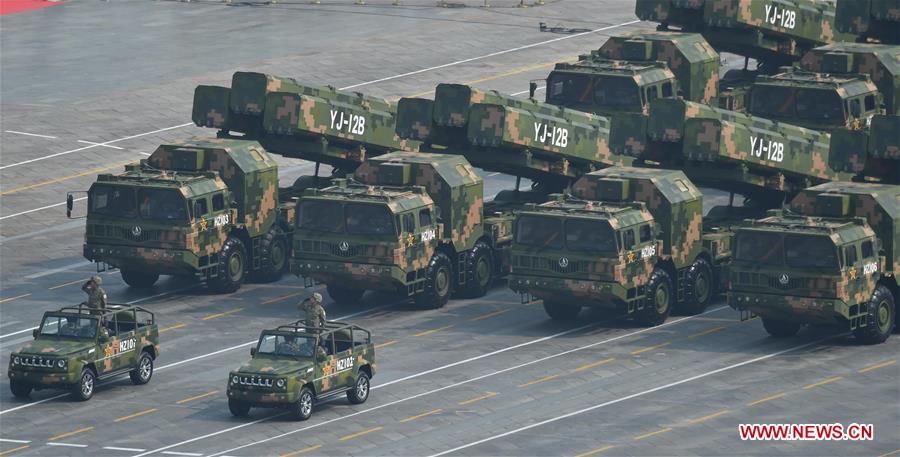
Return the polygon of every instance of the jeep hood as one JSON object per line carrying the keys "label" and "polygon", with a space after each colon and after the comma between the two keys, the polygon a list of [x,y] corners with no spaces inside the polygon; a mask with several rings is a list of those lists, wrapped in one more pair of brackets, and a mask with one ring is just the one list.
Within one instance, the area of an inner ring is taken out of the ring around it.
{"label": "jeep hood", "polygon": [[314,366],[313,361],[309,359],[302,359],[280,358],[264,356],[260,357],[255,357],[242,365],[237,371],[238,373],[268,375],[286,375],[300,372],[301,375],[309,369],[311,373]]}
{"label": "jeep hood", "polygon": [[26,354],[50,356],[64,356],[87,350],[94,347],[93,341],[82,341],[51,338],[39,338],[19,348],[15,352],[18,354]]}

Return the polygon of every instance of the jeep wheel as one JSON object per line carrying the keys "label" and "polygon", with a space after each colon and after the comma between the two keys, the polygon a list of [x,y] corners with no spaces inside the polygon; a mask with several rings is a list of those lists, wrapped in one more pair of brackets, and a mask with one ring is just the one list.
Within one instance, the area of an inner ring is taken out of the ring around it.
{"label": "jeep wheel", "polygon": [[763,317],[762,320],[763,326],[770,335],[777,338],[782,338],[794,336],[799,331],[803,324],[800,323],[768,318]]}
{"label": "jeep wheel", "polygon": [[493,268],[492,251],[489,245],[483,241],[477,241],[473,248],[466,256],[466,282],[461,295],[466,298],[476,298],[484,296],[490,287],[493,277]]}
{"label": "jeep wheel", "polygon": [[289,407],[289,410],[294,419],[304,421],[311,417],[313,409],[314,396],[312,390],[307,387],[303,387],[301,391],[297,402],[293,404]]}
{"label": "jeep wheel", "polygon": [[442,307],[447,303],[450,294],[453,277],[453,271],[450,260],[447,255],[441,252],[436,252],[432,258],[426,270],[426,280],[424,290],[419,294],[414,297],[415,305],[428,309],[434,309]]}
{"label": "jeep wheel", "polygon": [[862,344],[876,344],[884,342],[890,335],[894,327],[896,310],[894,299],[889,289],[883,285],[878,284],[872,296],[867,305],[867,313],[863,318],[866,324],[864,327],[857,327],[854,331],[854,335]]}
{"label": "jeep wheel", "polygon": [[96,378],[94,372],[89,368],[84,368],[78,382],[72,386],[72,395],[79,401],[86,401],[90,399],[94,392],[95,382]]}
{"label": "jeep wheel", "polygon": [[233,399],[228,399],[228,405],[229,409],[232,415],[236,417],[247,417],[251,408],[249,404],[241,401]]}
{"label": "jeep wheel", "polygon": [[262,282],[274,282],[280,279],[287,267],[290,254],[286,237],[279,228],[273,226],[263,237],[260,241],[260,258],[261,256],[260,268],[254,272],[253,276],[255,281]]}
{"label": "jeep wheel", "polygon": [[12,380],[10,382],[10,389],[14,396],[18,398],[24,398],[29,397],[33,387],[30,383],[24,381]]}
{"label": "jeep wheel", "polygon": [[678,311],[684,314],[691,315],[701,314],[707,307],[715,291],[712,268],[706,258],[698,257],[689,268],[687,272],[685,286],[685,300],[677,306]]}
{"label": "jeep wheel", "polygon": [[668,273],[661,268],[657,268],[653,272],[648,283],[645,287],[646,299],[643,309],[637,310],[634,315],[635,320],[642,325],[650,327],[662,324],[667,318],[670,313],[674,299],[673,295],[672,282]]}
{"label": "jeep wheel", "polygon": [[244,281],[245,277],[246,257],[246,250],[242,241],[238,238],[230,235],[226,240],[220,253],[219,252],[218,271],[217,276],[209,279],[208,284],[213,291],[220,293],[230,293],[239,289]]}
{"label": "jeep wheel", "polygon": [[330,284],[325,286],[330,297],[338,304],[356,304],[364,294],[365,290],[363,289],[354,289]]}
{"label": "jeep wheel", "polygon": [[580,305],[575,305],[549,300],[544,300],[543,305],[544,309],[551,319],[564,321],[576,319],[582,308]]}
{"label": "jeep wheel", "polygon": [[136,270],[122,269],[120,273],[122,278],[125,283],[132,287],[139,288],[150,288],[156,283],[159,278],[159,273],[145,272]]}
{"label": "jeep wheel", "polygon": [[347,397],[351,404],[362,404],[367,400],[370,389],[370,378],[364,371],[360,371],[353,388],[347,392]]}
{"label": "jeep wheel", "polygon": [[130,379],[134,385],[142,385],[148,383],[152,377],[153,373],[154,365],[153,357],[148,352],[143,351],[139,359],[137,368],[129,373]]}

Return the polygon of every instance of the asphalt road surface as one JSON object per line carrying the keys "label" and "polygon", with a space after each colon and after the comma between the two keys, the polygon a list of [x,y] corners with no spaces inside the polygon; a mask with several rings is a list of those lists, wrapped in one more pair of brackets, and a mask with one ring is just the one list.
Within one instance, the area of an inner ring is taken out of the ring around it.
{"label": "asphalt road surface", "polygon": [[[438,82],[462,82],[517,95],[526,94],[529,80],[543,78],[554,64],[600,46],[608,35],[653,26],[636,22],[630,1],[562,0],[527,9],[507,7],[515,2],[493,2],[495,7],[438,8],[426,2],[393,7],[388,0],[358,7],[351,2],[244,4],[73,0],[63,4],[0,17],[0,66],[2,70],[0,147],[0,456],[53,455],[127,456],[390,455],[793,455],[871,456],[900,454],[900,337],[866,348],[833,328],[807,328],[794,338],[770,339],[757,319],[744,322],[720,301],[700,316],[672,316],[665,325],[645,329],[616,316],[591,311],[569,324],[550,321],[539,305],[525,305],[501,283],[480,300],[453,300],[443,309],[424,311],[388,295],[368,294],[354,307],[340,307],[325,299],[329,317],[351,320],[374,331],[379,368],[368,403],[352,407],[343,397],[320,406],[308,422],[293,422],[274,410],[253,410],[248,420],[231,417],[224,392],[227,372],[244,361],[260,330],[296,317],[295,304],[313,292],[291,275],[274,284],[248,284],[235,294],[220,296],[184,279],[164,278],[149,292],[127,288],[115,271],[102,274],[111,302],[137,302],[158,314],[163,349],[151,383],[136,388],[125,376],[103,384],[88,403],[73,402],[64,392],[39,391],[23,402],[10,394],[6,369],[10,352],[28,340],[43,311],[83,300],[79,286],[95,269],[81,257],[84,221],[64,217],[65,192],[86,190],[95,176],[147,156],[161,142],[215,132],[190,125],[192,94],[196,84],[228,85],[235,70],[261,71],[391,98],[428,94]],[[741,441],[739,423],[874,423],[873,441]],[[313,169],[309,162],[279,158],[284,185]],[[540,21],[593,30],[589,33],[559,35],[538,32]],[[514,177],[484,172],[488,195],[513,186]],[[707,207],[728,197],[711,191]]]}

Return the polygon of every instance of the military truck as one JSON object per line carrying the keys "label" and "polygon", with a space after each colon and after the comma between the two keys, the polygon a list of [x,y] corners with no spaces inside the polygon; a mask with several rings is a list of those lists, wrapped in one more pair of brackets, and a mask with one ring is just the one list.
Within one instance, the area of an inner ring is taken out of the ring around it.
{"label": "military truck", "polygon": [[866,40],[892,44],[900,44],[900,4],[895,0],[837,0],[836,9],[835,28],[841,32],[855,34],[859,37],[858,41]]}
{"label": "military truck", "polygon": [[463,156],[399,151],[368,159],[347,179],[335,179],[332,186],[321,189],[307,189],[297,205],[297,225],[294,232],[292,272],[305,278],[306,286],[324,282],[330,296],[339,303],[356,302],[366,289],[393,292],[413,299],[420,307],[433,308],[444,306],[453,292],[469,297],[483,296],[496,275],[503,271],[505,250],[511,242],[512,212],[500,204],[486,204],[483,195],[483,181]]}
{"label": "military truck", "polygon": [[369,331],[353,324],[329,320],[324,327],[307,327],[306,322],[301,320],[262,331],[257,344],[250,351],[252,359],[228,375],[227,392],[229,410],[236,417],[246,417],[252,407],[285,408],[296,420],[305,420],[311,417],[315,404],[344,393],[352,404],[363,404],[369,396],[371,379],[376,373],[375,348]]}
{"label": "military truck", "polygon": [[[159,146],[148,158],[127,166],[122,174],[100,174],[88,192],[84,257],[98,264],[98,270],[108,267],[120,268],[123,281],[133,287],[150,288],[162,274],[190,276],[205,279],[209,287],[218,292],[233,292],[240,287],[249,273],[258,281],[276,281],[287,268],[290,251],[289,237],[293,229],[294,206],[289,189],[278,189],[278,166],[258,142],[230,139],[194,139]],[[69,216],[74,199],[71,192],[68,197]]]}
{"label": "military truck", "polygon": [[76,400],[87,401],[93,396],[97,382],[128,372],[133,385],[142,385],[149,382],[153,374],[154,362],[160,355],[159,332],[153,313],[141,307],[115,304],[109,304],[102,311],[81,305],[64,307],[56,311],[45,312],[39,327],[33,331],[34,340],[11,353],[8,374],[12,393],[19,398],[28,397],[32,390],[53,389],[68,389]]}
{"label": "military truck", "polygon": [[515,223],[515,239],[510,251],[510,272],[508,283],[511,289],[521,294],[524,303],[540,299],[548,315],[554,319],[575,319],[584,306],[617,309],[649,327],[663,323],[674,307],[689,315],[703,312],[720,287],[722,265],[730,256],[730,230],[703,221],[703,195],[681,171],[628,167],[613,167],[583,175],[571,188],[571,192],[539,205],[530,205],[518,213]]}
{"label": "military truck", "polygon": [[785,211],[774,211],[767,217],[751,221],[736,230],[733,246],[733,260],[727,269],[728,285],[727,299],[729,306],[741,311],[743,318],[759,315],[766,330],[774,337],[794,336],[804,324],[838,324],[849,328],[860,342],[867,344],[880,343],[887,339],[896,324],[896,304],[899,297],[897,274],[900,267],[900,186],[864,183],[835,183],[822,184],[800,192]]}

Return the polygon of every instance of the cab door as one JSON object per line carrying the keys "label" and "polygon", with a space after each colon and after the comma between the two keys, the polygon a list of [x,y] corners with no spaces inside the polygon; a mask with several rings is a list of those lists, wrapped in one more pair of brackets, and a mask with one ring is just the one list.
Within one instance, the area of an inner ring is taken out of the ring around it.
{"label": "cab door", "polygon": [[353,341],[350,328],[333,332],[334,337],[335,351],[335,385],[339,387],[348,386],[352,386],[355,381],[354,370]]}
{"label": "cab door", "polygon": [[100,352],[96,360],[95,365],[99,375],[107,374],[117,370],[117,362],[119,358],[119,340],[117,336],[116,314],[111,314],[101,319],[98,331],[99,333],[98,337]]}
{"label": "cab door", "polygon": [[323,348],[325,353],[325,358],[320,360],[318,354],[321,352],[316,348],[316,357],[315,379],[314,384],[317,394],[321,395],[335,389],[335,380],[334,376],[335,372],[334,341],[332,332],[320,336],[317,340],[317,346]]}
{"label": "cab door", "polygon": [[117,356],[114,363],[114,369],[117,370],[134,367],[137,362],[137,353],[138,349],[137,340],[137,336],[135,330],[136,323],[134,309],[122,311],[115,314],[115,322],[117,330],[116,338],[118,342],[117,352]]}

